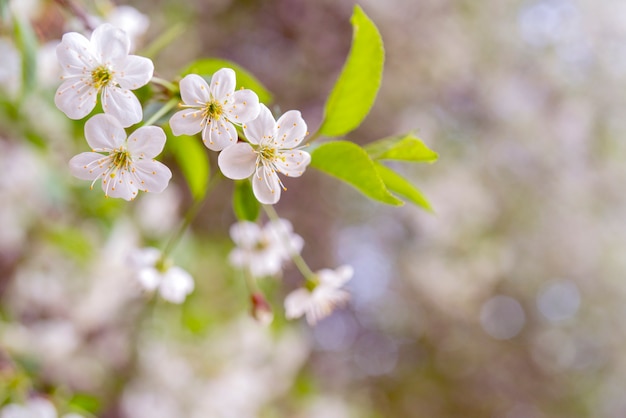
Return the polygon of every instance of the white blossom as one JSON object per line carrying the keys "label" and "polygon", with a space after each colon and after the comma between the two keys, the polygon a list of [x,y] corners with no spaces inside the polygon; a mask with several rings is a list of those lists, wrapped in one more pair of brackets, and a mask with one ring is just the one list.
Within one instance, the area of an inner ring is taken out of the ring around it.
{"label": "white blossom", "polygon": [[306,287],[297,289],[291,292],[286,298],[284,303],[287,319],[297,318],[306,315],[307,322],[311,325],[315,325],[319,320],[331,314],[335,308],[344,304],[348,301],[350,296],[348,292],[341,287],[352,278],[354,272],[352,267],[348,265],[344,265],[335,270],[327,269],[323,269],[317,272],[313,281],[308,281]]}
{"label": "white blossom", "polygon": [[222,68],[212,76],[210,86],[201,76],[194,74],[189,74],[180,81],[180,91],[183,102],[179,106],[184,109],[174,114],[170,120],[170,125],[174,135],[192,135],[202,132],[202,138],[205,145],[211,150],[218,151],[236,143],[238,139],[238,134],[234,124],[239,125],[251,121],[257,117],[260,110],[258,96],[252,90],[244,89],[235,91],[236,85],[236,76],[234,70],[227,68]]}
{"label": "white blossom", "polygon": [[268,222],[263,228],[253,222],[241,221],[232,225],[230,229],[230,235],[236,245],[229,255],[229,261],[234,267],[247,268],[252,276],[257,278],[275,275],[281,272],[283,264],[290,259],[293,254],[299,254],[304,244],[302,237],[294,233],[291,223],[286,219]]}
{"label": "white blossom", "polygon": [[[37,397],[30,399],[23,405],[13,403],[5,406],[0,410],[0,418],[57,418],[58,416],[55,406],[45,398]],[[63,418],[82,418],[82,416],[74,413],[63,415]]]}
{"label": "white blossom", "polygon": [[241,142],[235,144],[221,152],[218,159],[219,167],[225,176],[232,179],[244,179],[252,176],[253,191],[257,199],[263,204],[274,204],[279,201],[283,185],[277,173],[281,173],[290,177],[298,177],[302,175],[311,158],[309,153],[296,148],[303,140],[307,133],[307,126],[299,111],[292,110],[285,113],[276,121],[267,107],[262,104],[259,117],[243,126],[243,130],[249,143]]}
{"label": "white blossom", "polygon": [[99,92],[104,112],[116,117],[125,128],[141,121],[143,116],[142,107],[138,99],[131,91],[148,83],[152,77],[154,68],[151,59],[129,54],[130,46],[130,39],[124,31],[109,24],[104,24],[96,28],[89,40],[79,33],[74,32],[66,33],[57,49],[57,57],[64,73],[62,77],[63,81],[55,96],[55,104],[71,119],[81,119],[89,114],[95,107]]}
{"label": "white blossom", "polygon": [[114,117],[104,114],[97,114],[85,123],[85,136],[93,151],[82,153],[72,158],[69,163],[71,173],[78,178],[86,180],[92,180],[92,186],[98,179],[102,179],[102,187],[106,196],[122,198],[126,200],[131,200],[135,198],[139,190],[158,193],[163,191],[167,186],[172,175],[170,170],[163,164],[153,159],[162,151],[166,141],[166,135],[160,127],[152,126],[145,126],[136,130],[127,138],[124,129]]}
{"label": "white blossom", "polygon": [[194,282],[192,276],[185,270],[177,266],[169,265],[169,262],[163,260],[161,252],[157,249],[153,248],[146,248],[136,251],[131,254],[129,259],[131,266],[137,270],[137,278],[141,286],[148,292],[158,291],[162,298],[170,302],[180,304],[186,299],[187,295],[193,291],[194,287]]}

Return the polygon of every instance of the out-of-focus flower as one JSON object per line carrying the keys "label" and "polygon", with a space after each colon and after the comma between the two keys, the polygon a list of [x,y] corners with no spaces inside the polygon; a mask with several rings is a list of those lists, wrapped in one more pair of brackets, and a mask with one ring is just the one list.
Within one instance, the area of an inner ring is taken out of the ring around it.
{"label": "out-of-focus flower", "polygon": [[[45,398],[31,398],[24,405],[14,404],[5,405],[0,412],[0,418],[58,418],[57,412],[53,404]],[[82,418],[82,416],[77,414],[72,413],[64,415],[62,418]]]}
{"label": "out-of-focus flower", "polygon": [[[118,121],[114,117],[104,114],[97,114],[85,123],[85,138],[94,151],[82,153],[72,158],[69,163],[71,173],[78,178],[86,180],[92,180],[92,186],[98,179],[102,178],[102,187],[106,196],[119,197],[129,201],[135,198],[139,190],[158,193],[163,191],[167,186],[172,175],[171,171],[163,164],[153,159],[162,151],[166,140],[165,134],[160,127],[152,126],[145,126],[138,129],[127,138],[125,131]],[[108,153],[104,155],[99,153]]]}
{"label": "out-of-focus flower", "polygon": [[242,221],[232,225],[230,229],[230,235],[237,247],[232,250],[229,256],[230,263],[236,267],[247,268],[252,276],[257,278],[274,275],[280,273],[284,262],[290,259],[291,255],[300,253],[304,244],[302,237],[294,233],[290,221],[282,220],[268,222],[263,228],[252,222]]}
{"label": "out-of-focus flower", "polygon": [[281,173],[290,177],[298,177],[302,175],[311,158],[309,153],[295,148],[303,141],[307,133],[307,126],[299,111],[292,110],[285,113],[276,122],[269,109],[265,105],[261,105],[261,111],[258,117],[242,127],[249,143],[237,143],[225,149],[219,156],[218,162],[221,170],[225,176],[234,179],[244,179],[254,175],[252,179],[253,191],[257,199],[263,204],[276,204],[280,199],[282,184],[277,173]]}
{"label": "out-of-focus flower", "polygon": [[180,105],[183,109],[172,116],[170,123],[174,135],[193,135],[202,131],[202,138],[205,145],[211,150],[218,151],[236,143],[239,138],[234,124],[240,125],[249,122],[257,117],[260,109],[258,96],[251,90],[244,89],[235,91],[236,83],[236,76],[234,70],[227,68],[222,68],[213,75],[210,86],[203,78],[195,74],[189,74],[180,81],[180,90],[183,101]]}
{"label": "out-of-focus flower", "polygon": [[2,64],[0,67],[0,92],[3,92],[10,97],[15,97],[21,87],[22,67],[20,53],[12,41],[4,38],[0,38],[0,56],[2,56]]}
{"label": "out-of-focus flower", "polygon": [[132,51],[134,50],[139,40],[146,32],[150,23],[148,16],[142,13],[133,7],[126,5],[120,5],[115,7],[109,12],[105,18],[108,23],[125,31],[129,37],[131,42],[130,49]]}
{"label": "out-of-focus flower", "polygon": [[122,30],[109,24],[103,24],[94,31],[89,40],[79,33],[73,32],[65,34],[57,49],[57,57],[64,73],[62,77],[64,81],[58,89],[55,98],[55,104],[71,119],[80,119],[86,116],[94,109],[100,92],[104,112],[116,117],[125,128],[142,120],[143,114],[141,104],[131,91],[148,83],[152,77],[154,68],[152,61],[147,58],[129,54],[130,42],[128,35]]}
{"label": "out-of-focus flower", "polygon": [[305,288],[300,288],[293,291],[287,296],[284,303],[286,312],[286,318],[293,319],[306,315],[307,322],[311,325],[315,325],[317,321],[329,315],[337,307],[346,303],[349,299],[349,294],[346,290],[342,289],[343,285],[352,278],[354,272],[352,267],[348,265],[344,265],[335,270],[323,269],[317,272],[314,280],[309,280]]}
{"label": "out-of-focus flower", "polygon": [[173,303],[181,304],[185,300],[187,295],[193,291],[194,287],[194,282],[192,276],[185,270],[177,266],[172,266],[168,261],[163,261],[161,252],[157,249],[153,248],[144,248],[131,254],[130,259],[130,263],[137,271],[137,279],[144,289],[151,292],[157,290],[163,299]]}

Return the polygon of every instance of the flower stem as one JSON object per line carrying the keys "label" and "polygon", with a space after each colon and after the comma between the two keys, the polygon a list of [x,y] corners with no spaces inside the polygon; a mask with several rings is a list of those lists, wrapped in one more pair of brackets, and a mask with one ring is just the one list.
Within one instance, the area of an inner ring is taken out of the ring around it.
{"label": "flower stem", "polygon": [[[316,276],[313,272],[309,267],[306,262],[300,254],[296,251],[289,251],[291,259],[301,273],[307,281],[316,281]],[[270,220],[275,221],[279,221],[280,219],[277,213],[272,205],[262,205],[265,212]],[[291,245],[289,241],[288,245]]]}
{"label": "flower stem", "polygon": [[171,92],[175,93],[179,90],[177,86],[171,82],[161,78],[153,76],[151,80],[152,83],[159,85],[164,87]]}
{"label": "flower stem", "polygon": [[171,99],[166,103],[146,121],[143,126],[148,126],[153,125],[156,121],[169,112],[172,108],[176,106],[178,99],[172,98],[174,99]]}
{"label": "flower stem", "polygon": [[220,176],[214,176],[209,183],[204,197],[196,198],[191,206],[187,211],[184,218],[179,227],[175,232],[167,243],[164,249],[163,248],[161,259],[165,260],[178,243],[189,226],[196,216],[203,202],[210,192],[221,178]]}

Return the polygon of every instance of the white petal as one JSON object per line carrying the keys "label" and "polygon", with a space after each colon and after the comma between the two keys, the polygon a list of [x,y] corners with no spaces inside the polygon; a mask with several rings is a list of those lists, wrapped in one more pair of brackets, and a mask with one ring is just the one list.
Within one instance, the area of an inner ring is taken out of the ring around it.
{"label": "white petal", "polygon": [[278,170],[283,174],[290,177],[298,177],[302,175],[311,160],[310,154],[305,151],[293,150],[292,151],[280,152],[274,162]]}
{"label": "white petal", "polygon": [[70,171],[73,176],[85,180],[94,180],[103,174],[108,169],[110,162],[110,157],[98,153],[90,152],[86,152],[74,156],[69,162]]}
{"label": "white petal", "polygon": [[282,259],[275,253],[271,251],[269,252],[265,251],[256,255],[251,258],[249,268],[250,268],[250,272],[255,278],[259,278],[276,275],[282,271]]}
{"label": "white petal", "polygon": [[275,132],[276,121],[274,119],[269,109],[264,104],[260,104],[260,109],[258,117],[244,125],[243,128],[246,138],[253,144],[260,144],[263,139],[272,138]]}
{"label": "white petal", "polygon": [[239,90],[233,93],[231,98],[225,106],[226,117],[234,123],[245,123],[254,120],[259,115],[260,107],[258,96],[251,90]]}
{"label": "white petal", "polygon": [[103,114],[96,114],[85,123],[85,135],[87,142],[92,149],[98,151],[109,151],[118,148],[123,145],[126,138],[126,133],[117,119],[109,115]]}
{"label": "white petal", "polygon": [[202,132],[203,143],[210,149],[214,151],[220,151],[228,147],[237,143],[238,139],[238,135],[236,129],[232,123],[228,122],[224,117],[219,120],[210,120]]}
{"label": "white petal", "polygon": [[157,269],[153,267],[147,267],[140,269],[137,275],[137,278],[139,282],[144,289],[148,291],[152,291],[156,289],[159,285],[162,279],[161,275]]}
{"label": "white petal", "polygon": [[177,136],[182,135],[194,135],[201,131],[203,127],[203,120],[202,111],[198,109],[184,109],[174,114],[171,118],[169,122],[173,134]]}
{"label": "white petal", "polygon": [[130,135],[127,142],[127,148],[128,150],[134,158],[143,158],[152,159],[161,153],[164,147],[166,140],[166,135],[162,128],[155,126],[145,126],[139,128]]}
{"label": "white petal", "polygon": [[135,185],[142,191],[154,193],[160,193],[167,187],[172,176],[172,174],[169,168],[160,162],[152,160],[139,160],[134,163],[136,180]]}
{"label": "white petal", "polygon": [[277,130],[275,140],[280,144],[278,148],[289,149],[294,148],[301,143],[307,133],[307,126],[299,111],[291,110],[282,115],[276,122]]}
{"label": "white petal", "polygon": [[97,56],[104,65],[121,59],[128,55],[130,48],[130,39],[124,31],[109,24],[102,24],[95,29],[91,36],[91,43]]}
{"label": "white petal", "polygon": [[231,225],[229,232],[231,238],[238,247],[246,249],[253,249],[258,243],[262,236],[260,226],[253,222],[245,221],[241,221]]}
{"label": "white petal", "polygon": [[117,118],[120,123],[123,127],[128,127],[141,121],[143,117],[143,112],[141,104],[135,95],[129,90],[110,86],[104,88],[102,92],[102,103],[104,112]]}
{"label": "white petal", "polygon": [[301,317],[305,313],[309,306],[311,297],[311,293],[307,290],[303,288],[300,288],[295,290],[288,294],[284,301],[285,313],[286,318],[291,319]]}
{"label": "white petal", "polygon": [[63,73],[67,75],[80,75],[91,76],[91,71],[99,65],[98,59],[96,58],[89,40],[79,33],[71,32],[63,35],[61,43],[56,48],[56,53],[59,63],[63,70]]}
{"label": "white petal", "polygon": [[122,88],[127,89],[134,90],[147,84],[153,76],[154,68],[153,62],[148,58],[132,55],[130,55],[115,64],[115,80]]}
{"label": "white petal", "polygon": [[236,86],[236,75],[233,69],[227,68],[222,68],[213,74],[211,80],[210,91],[214,98],[219,101],[223,101],[227,99],[234,93]]}
{"label": "white petal", "polygon": [[182,79],[179,84],[181,96],[185,104],[196,106],[204,106],[210,99],[208,83],[201,76],[194,74],[189,74]]}
{"label": "white petal", "polygon": [[353,277],[354,271],[352,266],[348,265],[344,265],[334,270],[328,269],[323,269],[317,272],[317,274],[321,284],[332,287],[337,288],[341,287]]}
{"label": "white petal", "polygon": [[281,193],[281,188],[277,174],[266,168],[261,168],[253,175],[252,180],[253,192],[258,201],[264,204],[274,204],[279,201]]}
{"label": "white petal", "polygon": [[147,267],[154,267],[161,256],[161,251],[156,248],[152,247],[144,247],[146,248],[136,249],[131,252],[127,258],[127,260],[130,266],[135,269],[139,269]]}
{"label": "white petal", "polygon": [[108,176],[102,179],[102,188],[104,191],[106,196],[118,198],[121,198],[128,201],[132,200],[137,196],[138,188],[129,172],[125,170],[119,170],[113,178]]}
{"label": "white petal", "polygon": [[57,413],[56,409],[52,403],[46,399],[42,398],[35,398],[28,400],[26,406],[29,412],[28,416],[34,418],[57,418]]}
{"label": "white petal", "polygon": [[173,303],[182,303],[188,294],[194,290],[194,282],[192,276],[187,272],[181,268],[173,266],[164,274],[163,279],[159,287],[159,292],[164,299]]}
{"label": "white petal", "polygon": [[76,120],[81,119],[88,115],[95,107],[97,100],[97,90],[88,83],[76,78],[71,78],[63,82],[58,88],[54,98],[55,104],[61,111],[65,113],[68,118]]}
{"label": "white petal", "polygon": [[226,148],[219,154],[218,161],[219,168],[226,177],[236,180],[248,178],[254,173],[255,169],[257,155],[249,144],[245,143],[238,143]]}

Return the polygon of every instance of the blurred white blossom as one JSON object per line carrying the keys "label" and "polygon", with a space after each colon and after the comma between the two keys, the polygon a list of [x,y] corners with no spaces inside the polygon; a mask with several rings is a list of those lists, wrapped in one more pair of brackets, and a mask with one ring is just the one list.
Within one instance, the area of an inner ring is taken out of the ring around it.
{"label": "blurred white blossom", "polygon": [[348,301],[350,296],[348,292],[342,288],[353,276],[354,272],[352,267],[348,265],[344,265],[335,270],[323,269],[317,272],[313,281],[307,281],[307,287],[297,289],[288,294],[284,302],[287,319],[293,319],[306,315],[307,322],[311,325],[315,325],[319,320],[331,314],[335,308],[344,304]]}

